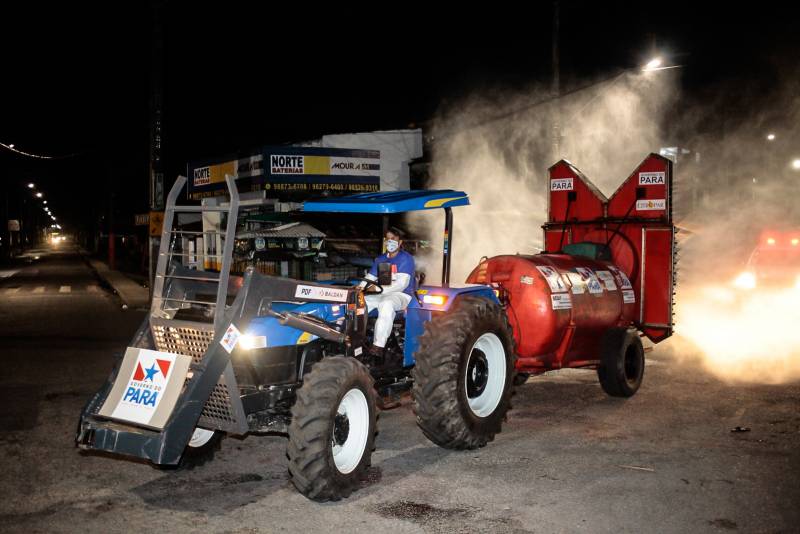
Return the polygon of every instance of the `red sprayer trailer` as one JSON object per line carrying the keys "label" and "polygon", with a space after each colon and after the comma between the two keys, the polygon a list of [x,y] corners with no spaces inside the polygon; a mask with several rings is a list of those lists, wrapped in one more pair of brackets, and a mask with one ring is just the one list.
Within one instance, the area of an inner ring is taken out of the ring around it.
{"label": "red sprayer trailer", "polygon": [[669,337],[673,332],[672,312],[675,278],[675,228],[672,222],[671,199],[672,161],[651,153],[608,199],[571,163],[563,159],[549,169],[549,195],[548,218],[543,227],[545,251],[536,255],[504,255],[483,259],[466,281],[493,285],[505,306],[516,344],[516,369],[521,382],[530,375],[561,368],[596,368],[603,388],[609,395],[629,397],[639,389],[644,372],[644,352],[640,338],[645,336],[655,344]]}

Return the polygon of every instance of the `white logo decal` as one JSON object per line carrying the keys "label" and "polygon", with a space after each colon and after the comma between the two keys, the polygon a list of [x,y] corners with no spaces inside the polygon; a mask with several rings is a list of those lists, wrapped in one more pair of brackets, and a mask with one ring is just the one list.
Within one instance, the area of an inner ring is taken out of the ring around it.
{"label": "white logo decal", "polygon": [[587,284],[579,274],[571,272],[567,272],[566,275],[570,282],[572,287],[572,294],[584,294],[587,289]]}
{"label": "white logo decal", "polygon": [[573,190],[573,178],[561,178],[557,179],[551,179],[551,191],[569,191]]}
{"label": "white logo decal", "polygon": [[597,271],[596,274],[597,277],[602,280],[605,286],[608,291],[613,291],[618,289],[615,283],[613,275],[608,271]]}
{"label": "white logo decal", "polygon": [[665,199],[646,199],[644,200],[637,200],[636,205],[636,210],[641,211],[664,210],[666,209],[666,203]]}
{"label": "white logo decal", "polygon": [[567,293],[560,293],[558,294],[551,294],[551,299],[552,309],[554,310],[571,309],[572,307],[571,296]]}
{"label": "white logo decal", "polygon": [[590,293],[593,294],[599,294],[603,293],[603,287],[591,269],[580,267],[575,269],[576,271],[586,283]]}
{"label": "white logo decal", "polygon": [[140,349],[133,370],[125,388],[122,396],[110,417],[148,425],[164,395],[164,391],[172,373],[177,355],[144,349]]}
{"label": "white logo decal", "polygon": [[337,302],[347,302],[347,290],[314,286],[298,285],[296,290],[295,297],[300,298]]}
{"label": "white logo decal", "polygon": [[639,185],[665,185],[665,172],[643,172],[639,174]]}
{"label": "white logo decal", "polygon": [[231,353],[235,347],[242,333],[232,323],[228,328],[220,341],[220,343],[227,352]]}
{"label": "white logo decal", "polygon": [[537,268],[546,279],[550,287],[552,292],[562,292],[567,291],[566,285],[558,272],[553,268],[546,266],[537,266]]}

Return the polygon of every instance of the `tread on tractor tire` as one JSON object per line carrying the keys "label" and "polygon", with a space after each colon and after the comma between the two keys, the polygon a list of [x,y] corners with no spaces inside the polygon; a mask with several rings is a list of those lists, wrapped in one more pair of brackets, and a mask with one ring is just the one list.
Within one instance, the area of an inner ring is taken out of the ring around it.
{"label": "tread on tractor tire", "polygon": [[316,363],[305,377],[292,409],[292,418],[289,428],[289,444],[287,450],[291,480],[300,493],[312,500],[320,502],[340,500],[349,496],[359,485],[370,465],[377,427],[376,395],[371,375],[367,367],[353,357],[333,356]]}
{"label": "tread on tractor tire", "polygon": [[517,359],[513,334],[505,313],[500,305],[486,298],[465,296],[459,299],[448,312],[435,317],[425,325],[412,374],[413,380],[413,406],[418,425],[429,440],[442,447],[452,449],[473,449],[485,446],[499,432],[509,409],[516,375],[515,366]]}
{"label": "tread on tractor tire", "polygon": [[600,363],[597,370],[598,378],[603,389],[608,395],[616,397],[631,397],[637,392],[641,385],[643,379],[645,364],[644,351],[641,340],[636,331],[623,328],[614,328],[607,331],[603,336],[600,346]]}

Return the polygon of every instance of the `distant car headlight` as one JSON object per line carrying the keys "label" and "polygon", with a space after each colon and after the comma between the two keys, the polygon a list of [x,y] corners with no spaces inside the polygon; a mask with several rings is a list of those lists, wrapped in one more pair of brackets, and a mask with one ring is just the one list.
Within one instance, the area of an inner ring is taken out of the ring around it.
{"label": "distant car headlight", "polygon": [[757,283],[755,275],[751,272],[745,271],[738,276],[734,281],[734,285],[742,289],[753,289],[756,287]]}
{"label": "distant car headlight", "polygon": [[267,340],[266,336],[258,336],[245,334],[240,337],[238,341],[239,347],[244,350],[249,350],[267,347]]}

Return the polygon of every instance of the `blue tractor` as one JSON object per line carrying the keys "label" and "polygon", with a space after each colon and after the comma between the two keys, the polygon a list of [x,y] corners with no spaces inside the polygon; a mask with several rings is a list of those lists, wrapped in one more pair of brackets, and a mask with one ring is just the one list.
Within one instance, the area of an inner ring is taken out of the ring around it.
{"label": "blue tractor", "polygon": [[[355,491],[369,466],[374,445],[379,400],[393,398],[410,388],[419,427],[432,442],[450,449],[471,449],[485,445],[499,432],[510,402],[515,370],[514,338],[504,310],[491,286],[450,283],[453,208],[470,204],[466,193],[450,190],[371,193],[305,202],[303,210],[308,213],[364,214],[387,215],[420,210],[442,209],[445,214],[442,285],[419,285],[406,311],[399,313],[380,362],[368,351],[373,320],[367,310],[365,294],[381,291],[391,273],[379,273],[378,279],[349,280],[345,283],[320,283],[262,274],[249,266],[242,277],[230,276],[237,219],[249,201],[240,199],[233,178],[228,178],[228,198],[204,201],[202,206],[177,206],[176,201],[186,179],[179,177],[168,198],[150,313],[102,388],[90,400],[81,414],[76,442],[80,448],[140,457],[162,467],[196,465],[211,458],[223,435],[278,433],[288,435],[288,464],[292,482],[308,498],[319,501],[338,500]],[[199,215],[226,223],[218,237],[197,229],[207,244],[216,243],[215,270],[199,270],[191,265],[199,253],[179,245],[189,231],[176,229],[179,219]]]}

